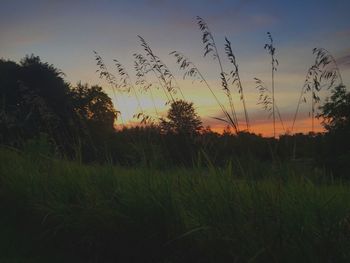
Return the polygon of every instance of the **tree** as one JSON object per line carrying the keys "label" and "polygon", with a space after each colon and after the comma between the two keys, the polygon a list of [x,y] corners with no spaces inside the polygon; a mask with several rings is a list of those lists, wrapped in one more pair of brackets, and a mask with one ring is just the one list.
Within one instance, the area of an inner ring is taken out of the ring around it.
{"label": "tree", "polygon": [[114,124],[117,114],[113,106],[112,101],[100,86],[91,86],[79,84],[73,88],[63,79],[64,74],[52,65],[42,62],[38,56],[27,56],[18,63],[10,61],[0,60],[0,143],[21,147],[29,140],[36,138],[44,134],[59,152],[67,156],[73,156],[84,147],[85,152],[93,153],[102,143],[106,143],[106,139],[114,130]]}
{"label": "tree", "polygon": [[76,135],[77,128],[75,124],[75,116],[73,108],[69,101],[69,84],[62,79],[63,73],[57,69],[52,65],[42,62],[39,57],[32,55],[27,56],[18,63],[10,61],[0,60],[0,106],[1,112],[0,116],[1,140],[6,143],[18,141],[24,141],[39,135],[41,133],[45,133],[60,146],[64,145],[68,146],[72,144],[71,138]]}
{"label": "tree", "polygon": [[89,87],[88,84],[84,84],[78,83],[77,86],[71,89],[71,95],[73,102],[74,109],[81,119],[88,124],[91,128],[106,132],[114,132],[114,123],[117,117],[117,112],[114,108],[113,103],[110,97],[103,91],[102,87],[96,85]]}
{"label": "tree", "polygon": [[161,119],[160,125],[163,131],[170,133],[180,134],[187,135],[193,135],[198,133],[202,128],[202,122],[200,118],[195,111],[194,107],[192,102],[187,102],[183,100],[177,100],[172,103],[170,108],[167,114],[167,119]]}
{"label": "tree", "polygon": [[325,137],[325,143],[321,162],[325,164],[326,166],[331,168],[333,174],[343,176],[347,175],[350,168],[350,142],[349,138],[350,134],[350,93],[346,89],[344,85],[340,85],[331,90],[332,96],[326,101],[324,105],[320,107],[321,113],[317,116],[323,118],[322,124],[328,132]]}
{"label": "tree", "polygon": [[323,106],[320,107],[321,113],[318,117],[324,118],[322,123],[326,130],[330,132],[345,131],[350,131],[350,93],[346,91],[346,87],[343,85],[339,85],[332,90],[332,94],[330,98],[326,102]]}

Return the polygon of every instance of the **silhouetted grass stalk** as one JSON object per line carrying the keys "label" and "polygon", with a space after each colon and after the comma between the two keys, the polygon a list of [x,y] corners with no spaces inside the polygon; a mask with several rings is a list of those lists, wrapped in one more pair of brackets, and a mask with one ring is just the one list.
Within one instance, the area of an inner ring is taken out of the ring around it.
{"label": "silhouetted grass stalk", "polygon": [[226,37],[225,39],[226,43],[225,45],[225,49],[227,56],[229,60],[232,64],[234,68],[230,73],[232,80],[232,85],[236,84],[240,95],[240,101],[241,99],[243,105],[245,118],[247,131],[249,131],[250,124],[249,121],[247,109],[244,94],[243,88],[240,77],[237,63],[236,58],[232,50],[231,43]]}
{"label": "silhouetted grass stalk", "polygon": [[275,89],[274,76],[274,72],[277,71],[278,60],[276,59],[275,58],[275,50],[276,50],[273,44],[273,40],[272,36],[270,32],[267,32],[268,37],[270,41],[270,43],[269,44],[265,44],[264,48],[267,50],[271,57],[271,78],[272,98],[272,105],[273,125],[273,130],[274,138],[276,137],[276,133],[275,108]]}
{"label": "silhouetted grass stalk", "polygon": [[[139,62],[141,61],[137,59],[134,62],[134,67],[136,72],[137,82],[136,80],[136,84],[140,85],[142,90],[149,93],[155,112],[156,116],[159,118],[160,116],[158,112],[158,110],[156,106],[152,90],[152,83],[148,83],[147,79],[146,78],[146,72],[144,71],[143,64]],[[135,58],[135,53],[134,56]]]}
{"label": "silhouetted grass stalk", "polygon": [[[141,43],[141,45],[146,53],[146,57],[147,55],[150,59],[149,63],[150,62],[151,66],[158,74],[155,75],[159,78],[160,78],[161,82],[163,82],[166,89],[171,100],[173,103],[175,100],[173,94],[177,93],[176,92],[176,89],[172,86],[172,82],[173,82],[177,83],[175,77],[172,74],[166,65],[161,61],[159,57],[155,55],[150,47],[143,37],[139,36],[138,37]],[[179,92],[184,100],[184,96],[181,89],[178,83],[176,88],[180,91]]]}
{"label": "silhouetted grass stalk", "polygon": [[174,51],[169,54],[174,56],[176,58],[176,62],[180,65],[180,69],[185,70],[183,77],[185,80],[187,76],[192,77],[198,77],[199,81],[204,83],[209,90],[212,95],[219,106],[222,112],[225,116],[227,120],[215,117],[214,118],[227,123],[232,126],[232,124],[235,125],[233,120],[229,121],[231,117],[225,107],[219,100],[212,89],[209,84],[204,77],[195,64],[190,60],[182,53],[177,51]]}
{"label": "silhouetted grass stalk", "polygon": [[239,132],[239,125],[234,105],[231,92],[228,85],[226,77],[226,73],[224,71],[222,64],[214,38],[207,24],[201,17],[197,16],[197,23],[199,27],[203,34],[202,37],[202,41],[204,45],[204,56],[209,55],[207,54],[212,53],[214,61],[216,59],[217,59],[220,71],[221,84],[225,93],[228,98],[232,117],[230,117],[228,121],[229,121],[237,133]]}
{"label": "silhouetted grass stalk", "polygon": [[[263,81],[257,78],[254,78],[257,85],[256,88],[257,89],[259,93],[258,102],[257,104],[263,106],[263,110],[264,110],[270,113],[269,116],[270,117],[271,117],[273,110],[273,101],[271,96],[271,91],[268,89]],[[277,113],[281,124],[284,131],[286,132],[285,126],[278,107],[277,106],[276,101],[275,103],[275,109]]]}
{"label": "silhouetted grass stalk", "polygon": [[124,127],[124,121],[120,110],[119,109],[119,102],[118,102],[116,89],[118,86],[117,81],[116,83],[116,78],[108,69],[102,57],[95,51],[93,51],[93,52],[95,56],[95,60],[97,61],[97,66],[100,68],[95,71],[98,73],[99,73],[99,77],[102,79],[104,78],[111,87],[114,97],[115,102],[114,105],[120,114],[121,122]]}
{"label": "silhouetted grass stalk", "polygon": [[[315,106],[320,100],[317,94],[322,88],[327,87],[328,90],[333,87],[336,80],[339,79],[340,85],[343,85],[343,82],[338,65],[335,59],[327,49],[321,48],[314,48],[312,53],[316,55],[314,64],[307,71],[304,83],[302,87],[297,106],[294,116],[292,125],[291,132],[293,132],[297,117],[300,107],[301,103],[306,103],[306,99],[305,95],[309,92],[311,92],[311,105],[312,133],[314,130]],[[330,83],[328,84],[321,85],[323,80],[330,81]],[[329,64],[333,64],[332,68],[327,68]]]}
{"label": "silhouetted grass stalk", "polygon": [[139,108],[141,112],[139,113],[137,113],[133,116],[136,117],[138,120],[141,116],[141,123],[146,123],[149,118],[149,116],[145,114],[145,112],[141,104],[141,102],[129,74],[127,72],[124,66],[116,59],[114,59],[115,65],[117,67],[119,75],[121,76],[121,82],[122,87],[126,88],[129,93],[130,89],[133,93],[137,102]]}
{"label": "silhouetted grass stalk", "polygon": [[163,91],[166,98],[166,104],[167,104],[173,101],[173,98],[169,96],[169,93],[163,81],[159,76],[152,65],[151,64],[143,55],[135,53],[134,56],[139,62],[142,68],[144,68],[145,75],[151,72],[153,73],[159,84],[159,85]]}

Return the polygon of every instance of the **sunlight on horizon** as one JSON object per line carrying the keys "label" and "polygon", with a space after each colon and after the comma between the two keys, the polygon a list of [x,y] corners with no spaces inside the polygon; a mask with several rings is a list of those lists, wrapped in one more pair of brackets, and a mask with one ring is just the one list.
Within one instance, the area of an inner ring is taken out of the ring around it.
{"label": "sunlight on horizon", "polygon": [[[213,119],[221,115],[220,109],[213,98],[209,96],[203,87],[202,97],[193,97],[186,100],[194,103],[196,111],[203,121],[203,127],[205,128],[209,126],[212,131],[220,133],[227,129],[228,125],[226,123]],[[116,109],[122,113],[118,117],[116,124],[116,128],[129,127],[140,125],[140,120],[135,117],[136,114],[142,112],[136,99],[128,94],[118,94],[116,99],[113,92],[106,91],[112,99]],[[156,124],[158,119],[166,117],[170,105],[165,105],[166,99],[160,90],[155,89],[153,92],[153,99],[147,94],[139,94],[140,103],[144,113],[152,118]],[[256,105],[256,101],[252,101],[254,108],[253,114],[251,114],[249,131],[258,134],[265,136],[273,136],[272,117],[258,105]],[[311,132],[311,124],[310,109],[305,109],[306,105],[302,105],[301,108],[305,112],[299,112],[295,125],[293,133],[307,133]],[[287,119],[282,117],[283,126],[278,118],[276,120],[276,131],[277,135],[290,134],[294,116],[289,115]],[[246,123],[242,111],[241,102],[237,99],[237,113],[239,121],[239,126],[241,131],[246,131]],[[323,132],[324,128],[322,127],[320,118],[315,120],[314,132]],[[226,96],[219,90],[218,96],[225,106],[229,107]],[[251,99],[257,99],[255,95]]]}
{"label": "sunlight on horizon", "polygon": [[[258,77],[271,89],[271,59],[264,46],[269,40],[266,33],[271,31],[276,49],[276,58],[279,62],[275,77],[275,97],[287,130],[291,125],[307,70],[314,62],[313,47],[324,47],[336,58],[346,86],[350,81],[350,27],[347,13],[349,2],[330,3],[326,1],[309,1],[296,4],[291,2],[277,1],[267,2],[263,5],[256,1],[221,1],[219,5],[214,1],[207,1],[199,5],[197,1],[157,1],[149,0],[132,2],[126,1],[80,1],[31,1],[15,0],[2,3],[0,22],[0,32],[2,39],[0,50],[0,58],[18,61],[26,55],[34,53],[44,61],[54,65],[66,74],[65,79],[73,85],[78,82],[101,85],[112,99],[116,107],[122,113],[117,123],[134,124],[138,121],[133,116],[143,109],[148,114],[156,118],[165,116],[169,105],[165,105],[166,99],[161,90],[154,89],[154,102],[149,94],[139,94],[141,107],[135,98],[127,94],[118,93],[116,99],[108,86],[96,73],[97,67],[92,51],[99,51],[111,71],[116,72],[112,59],[119,59],[129,73],[134,84],[136,80],[133,56],[135,52],[145,54],[137,35],[143,36],[154,52],[168,67],[178,81],[187,101],[193,102],[197,112],[201,117],[205,126],[210,126],[217,131],[223,130],[226,125],[212,118],[223,116],[213,97],[204,85],[191,79],[182,80],[183,73],[170,53],[175,50],[183,53],[195,63],[223,104],[229,105],[222,89],[218,61],[212,59],[211,54],[203,58],[204,52],[201,33],[196,16],[202,17],[209,26],[215,40],[224,70],[228,74],[233,68],[225,53],[225,36],[231,41],[233,51],[236,57],[246,99],[247,109],[251,123],[251,131],[265,135],[271,135],[272,120],[257,102],[259,95],[253,78]],[[310,101],[301,105],[294,132],[307,132],[311,130],[310,117]],[[236,90],[232,89],[233,100],[241,127],[245,126],[242,104]],[[318,119],[314,131],[323,131]],[[325,91],[321,96],[321,104],[330,93]],[[153,85],[157,81],[154,77],[146,76]],[[278,133],[283,132],[282,128],[278,126]],[[327,14],[327,20],[322,14]]]}

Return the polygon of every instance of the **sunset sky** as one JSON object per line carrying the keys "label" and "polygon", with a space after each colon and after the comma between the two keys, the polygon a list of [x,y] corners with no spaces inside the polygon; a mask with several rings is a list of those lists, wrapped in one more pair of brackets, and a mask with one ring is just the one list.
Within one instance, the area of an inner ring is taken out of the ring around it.
{"label": "sunset sky", "polygon": [[[96,72],[97,67],[93,52],[94,49],[102,56],[112,72],[116,74],[112,59],[117,59],[126,67],[133,81],[136,80],[133,64],[133,53],[142,51],[137,35],[143,36],[156,54],[165,62],[176,77],[187,100],[192,101],[205,124],[217,130],[225,126],[211,117],[220,116],[220,111],[214,99],[203,84],[190,80],[182,80],[182,74],[169,52],[176,50],[186,54],[198,67],[224,104],[227,100],[221,89],[217,62],[210,57],[203,57],[203,46],[201,42],[201,34],[196,23],[196,16],[201,16],[208,24],[215,38],[226,70],[233,69],[224,55],[224,36],[230,40],[239,64],[240,73],[246,95],[247,105],[253,131],[271,136],[272,130],[271,120],[257,103],[258,95],[255,86],[254,77],[261,78],[270,88],[271,80],[270,58],[263,46],[268,41],[266,32],[271,32],[275,42],[277,58],[280,64],[276,73],[276,100],[286,127],[290,127],[307,69],[312,65],[314,58],[311,50],[315,47],[323,47],[330,51],[337,60],[346,86],[350,83],[350,21],[349,17],[350,1],[344,0],[325,1],[321,0],[305,1],[209,0],[196,1],[146,0],[142,1],[82,0],[0,0],[0,58],[18,61],[27,54],[34,54],[65,72],[67,81],[75,85],[78,81],[102,85],[121,112],[124,122],[132,121],[132,116],[137,110],[137,104],[134,98],[126,94],[120,94],[116,101],[108,84],[99,78]],[[308,116],[311,107],[303,103],[295,131],[306,132],[312,128]],[[162,113],[166,111],[164,95],[154,89],[156,106]],[[153,115],[153,107],[149,95],[140,95],[142,108]],[[243,108],[235,91],[235,105],[243,125],[244,119]],[[278,132],[283,132],[282,127],[278,126]]]}

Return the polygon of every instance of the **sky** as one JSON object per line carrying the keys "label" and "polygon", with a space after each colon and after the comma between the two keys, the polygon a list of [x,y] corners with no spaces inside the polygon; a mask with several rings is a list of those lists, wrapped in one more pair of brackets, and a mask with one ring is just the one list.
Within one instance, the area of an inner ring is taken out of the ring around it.
{"label": "sky", "polygon": [[[272,120],[258,103],[258,95],[254,78],[258,77],[271,87],[271,67],[270,58],[264,47],[268,40],[266,32],[271,32],[276,49],[276,57],[280,63],[275,74],[275,98],[283,120],[284,127],[277,121],[277,132],[282,133],[290,128],[307,69],[314,63],[313,47],[321,47],[327,49],[337,60],[345,85],[350,86],[350,0],[335,0],[331,1],[317,0],[304,1],[212,0],[193,1],[149,0],[118,1],[104,0],[0,0],[0,58],[18,61],[28,54],[34,54],[66,73],[65,79],[75,86],[78,81],[101,85],[111,97],[115,105],[123,114],[118,123],[133,123],[137,121],[132,117],[139,109],[136,99],[130,94],[119,94],[115,98],[109,84],[99,78],[93,52],[94,49],[102,56],[112,73],[118,74],[112,60],[117,58],[126,68],[133,82],[137,80],[133,67],[133,53],[143,51],[137,36],[143,36],[153,50],[169,68],[177,80],[186,100],[192,101],[205,126],[209,125],[215,130],[219,131],[224,128],[225,124],[212,118],[222,116],[219,107],[207,88],[200,82],[182,78],[183,72],[179,70],[174,58],[168,54],[173,50],[181,51],[196,64],[223,104],[229,105],[220,85],[218,62],[209,56],[203,57],[203,46],[201,40],[201,33],[196,22],[196,16],[202,17],[208,24],[215,38],[225,71],[229,72],[232,68],[224,53],[224,37],[229,39],[238,62],[252,131],[268,136],[272,134]],[[139,94],[142,109],[155,116],[155,105],[160,115],[166,114],[165,96],[156,87],[155,80],[149,75],[149,82],[154,82],[154,104],[149,94]],[[294,132],[308,132],[312,128],[309,116],[310,104],[302,104]],[[234,103],[241,126],[244,127],[244,117],[242,104],[237,94],[237,90],[233,90]],[[322,102],[329,94],[328,90],[321,92]],[[320,132],[322,128],[317,121],[316,130]]]}

